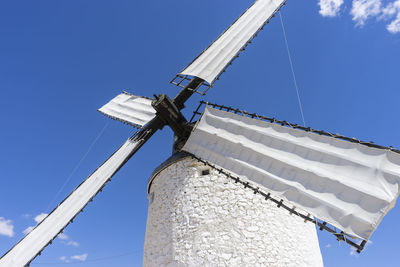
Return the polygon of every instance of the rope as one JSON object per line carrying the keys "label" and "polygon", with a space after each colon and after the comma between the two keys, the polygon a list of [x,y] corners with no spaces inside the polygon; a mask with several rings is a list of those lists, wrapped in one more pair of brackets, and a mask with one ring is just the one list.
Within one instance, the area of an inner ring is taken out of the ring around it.
{"label": "rope", "polygon": [[285,29],[282,17],[281,12],[279,12],[280,19],[283,33],[286,47],[287,52],[293,78],[294,84],[296,90],[298,102],[300,110],[303,123],[303,126],[306,126],[306,124],[303,111],[302,103],[300,97],[299,90],[295,74],[292,59],[288,43]]}
{"label": "rope", "polygon": [[106,129],[109,125],[110,122],[108,120],[107,122],[103,128],[100,132],[96,137],[86,152],[69,175],[64,183],[55,195],[49,204],[46,209],[46,211],[50,210],[50,208],[52,204],[62,191],[71,179],[80,166],[92,149],[97,142],[103,134]]}

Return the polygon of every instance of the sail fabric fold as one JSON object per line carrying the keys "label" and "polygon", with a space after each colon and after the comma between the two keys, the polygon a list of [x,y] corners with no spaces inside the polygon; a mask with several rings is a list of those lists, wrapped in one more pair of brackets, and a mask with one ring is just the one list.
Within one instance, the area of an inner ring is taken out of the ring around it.
{"label": "sail fabric fold", "polygon": [[280,8],[287,0],[258,0],[249,8],[213,43],[180,73],[182,75],[196,76],[206,81],[211,85],[226,67],[241,51],[247,45],[269,20]]}
{"label": "sail fabric fold", "polygon": [[105,105],[99,109],[99,113],[100,112],[109,117],[139,128],[143,126],[151,120],[156,116],[156,112],[152,106],[152,99],[137,96],[124,92],[117,96]]}
{"label": "sail fabric fold", "polygon": [[233,174],[251,181],[272,194],[292,203],[296,207],[305,211],[320,219],[325,221],[349,234],[368,240],[385,215],[394,205],[399,194],[400,178],[400,154],[388,150],[370,147],[358,143],[354,143],[288,127],[287,127],[207,107],[182,150],[193,154],[197,157],[223,168]]}
{"label": "sail fabric fold", "polygon": [[0,259],[0,267],[19,267],[27,265],[32,260],[59,234],[64,230],[64,229],[93,198],[129,158],[141,145],[140,140],[138,142],[128,139],[116,152],[95,171],[82,183],[37,226]]}

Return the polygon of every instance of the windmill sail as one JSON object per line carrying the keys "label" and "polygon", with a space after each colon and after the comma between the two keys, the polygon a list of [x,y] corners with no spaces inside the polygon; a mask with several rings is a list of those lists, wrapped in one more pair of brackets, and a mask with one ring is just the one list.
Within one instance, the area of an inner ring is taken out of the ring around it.
{"label": "windmill sail", "polygon": [[136,140],[128,139],[117,151],[94,172],[82,183],[37,226],[17,244],[0,259],[0,267],[20,267],[29,264],[57,235],[61,233],[64,229],[83,209],[105,185],[111,178],[143,144],[146,141],[142,139]]}
{"label": "windmill sail", "polygon": [[125,92],[117,96],[101,108],[98,111],[111,118],[125,123],[139,128],[143,126],[155,117],[156,112],[152,106],[152,99],[133,95]]}
{"label": "windmill sail", "polygon": [[282,6],[287,0],[258,0],[249,8],[215,41],[202,53],[180,73],[177,75],[183,75],[194,76],[202,79],[212,85],[227,67],[251,41],[257,34]]}
{"label": "windmill sail", "polygon": [[223,168],[236,175],[247,179],[257,184],[262,188],[325,221],[349,234],[368,240],[385,215],[394,205],[399,194],[400,184],[400,154],[390,150],[360,144],[283,126],[207,107],[184,147],[183,150]]}

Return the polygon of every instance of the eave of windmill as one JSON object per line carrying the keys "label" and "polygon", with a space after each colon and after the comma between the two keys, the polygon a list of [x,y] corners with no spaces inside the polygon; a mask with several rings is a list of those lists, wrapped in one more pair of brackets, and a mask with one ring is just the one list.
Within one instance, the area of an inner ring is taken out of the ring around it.
{"label": "eave of windmill", "polygon": [[[152,136],[157,129],[160,129],[167,125],[171,127],[177,137],[181,139],[176,143],[178,151],[182,147],[192,129],[192,125],[188,123],[180,111],[184,106],[183,103],[200,87],[205,85],[204,80],[196,77],[192,78],[188,78],[188,76],[183,76],[182,81],[188,80],[189,81],[180,93],[172,100],[165,95],[155,96],[155,100],[152,104],[157,111],[158,116],[146,125],[136,134],[130,140],[139,141],[143,144]],[[346,233],[339,233],[334,229],[327,226],[326,222],[315,220],[309,214],[305,215],[297,212],[293,206],[287,205],[281,200],[271,197],[269,193],[260,191],[258,187],[247,182],[242,182],[239,177],[233,177],[228,173],[209,162],[203,160],[192,155],[188,155],[195,158],[202,163],[207,164],[234,181],[243,185],[245,190],[251,190],[256,194],[261,194],[268,200],[274,202],[278,208],[283,208],[307,221],[314,223],[322,230],[326,230],[336,236],[339,241],[343,240],[349,244],[357,248],[359,252],[364,248],[365,240],[358,244],[348,239]],[[351,142],[357,142],[364,145],[393,151],[397,153],[400,152],[390,147],[384,147],[375,145],[369,142],[360,142],[353,138],[349,138],[339,135],[330,134],[323,131],[319,131],[278,120],[268,118],[251,113],[248,113],[234,108],[215,104],[209,104],[212,106],[255,118],[255,117],[307,131],[315,132],[317,134],[327,135],[335,138],[339,138]],[[174,154],[171,159],[166,161],[155,173],[157,173],[177,160],[181,159],[182,155]],[[215,80],[211,83],[206,83],[207,91],[213,84]],[[127,123],[138,128],[139,125],[132,123]],[[194,115],[199,114],[199,107],[194,113]],[[218,77],[225,71],[226,67],[218,75]],[[114,119],[119,120],[117,117],[109,116]],[[201,102],[200,106],[207,103]],[[181,83],[177,82],[178,87]],[[183,157],[188,156],[185,153]]]}

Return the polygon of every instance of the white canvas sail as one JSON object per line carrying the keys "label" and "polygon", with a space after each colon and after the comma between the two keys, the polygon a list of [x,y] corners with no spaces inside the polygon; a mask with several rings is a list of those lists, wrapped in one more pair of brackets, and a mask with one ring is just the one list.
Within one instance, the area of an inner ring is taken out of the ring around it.
{"label": "white canvas sail", "polygon": [[224,69],[248,43],[265,24],[280,8],[287,0],[257,0],[252,6],[243,13],[233,25],[232,25],[213,43],[189,65],[179,74],[183,75],[196,76],[212,84],[218,76]]}
{"label": "white canvas sail", "polygon": [[140,127],[144,125],[155,117],[156,113],[154,109],[151,104],[152,100],[148,98],[141,97],[129,94],[124,92],[113,99],[101,108],[98,111],[111,118],[131,125]]}
{"label": "white canvas sail", "polygon": [[138,148],[142,145],[142,141],[137,142],[129,139],[105,162],[93,173],[59,205],[39,224],[17,244],[0,259],[0,267],[21,267],[27,264],[43,250],[45,246],[55,238],[75,217],[101,189]]}
{"label": "white canvas sail", "polygon": [[225,169],[234,174],[248,179],[267,191],[283,199],[340,229],[347,233],[368,240],[385,215],[394,205],[399,194],[400,178],[400,154],[388,150],[369,147],[358,143],[354,143],[291,128],[207,107],[201,118],[183,149],[184,150]]}

